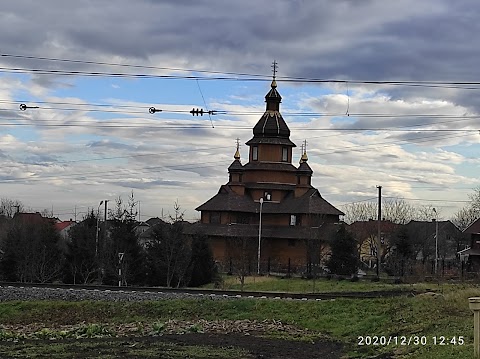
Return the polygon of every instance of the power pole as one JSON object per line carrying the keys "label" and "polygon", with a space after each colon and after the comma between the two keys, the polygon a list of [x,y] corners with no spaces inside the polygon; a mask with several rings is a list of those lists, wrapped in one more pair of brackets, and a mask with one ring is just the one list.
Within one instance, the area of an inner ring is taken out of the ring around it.
{"label": "power pole", "polygon": [[377,278],[379,278],[380,273],[379,268],[380,270],[381,254],[381,225],[382,217],[381,198],[381,194],[382,186],[377,186],[378,190],[378,226],[377,241],[376,245],[377,249],[377,256],[376,261],[377,259],[376,272]]}
{"label": "power pole", "polygon": [[104,242],[104,246],[106,241],[107,235],[107,208],[108,200],[105,200],[104,203],[104,236],[103,238]]}

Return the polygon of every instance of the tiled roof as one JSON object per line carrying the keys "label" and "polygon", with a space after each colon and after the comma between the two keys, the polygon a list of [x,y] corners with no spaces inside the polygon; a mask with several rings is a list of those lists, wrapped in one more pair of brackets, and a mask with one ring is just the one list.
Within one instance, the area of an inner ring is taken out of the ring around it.
{"label": "tiled roof", "polygon": [[59,231],[60,231],[76,223],[75,221],[62,221],[64,222],[55,223],[55,229]]}

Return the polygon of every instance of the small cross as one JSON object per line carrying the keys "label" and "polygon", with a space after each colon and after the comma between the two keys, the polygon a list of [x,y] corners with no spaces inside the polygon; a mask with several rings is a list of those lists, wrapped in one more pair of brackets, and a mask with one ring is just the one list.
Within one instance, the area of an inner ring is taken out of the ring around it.
{"label": "small cross", "polygon": [[275,81],[277,70],[278,66],[277,68],[278,62],[277,64],[276,60],[274,60],[272,66],[271,66],[273,70],[272,69],[273,74],[273,78]]}
{"label": "small cross", "polygon": [[307,140],[305,139],[303,144],[302,145],[303,152],[306,153],[307,149]]}
{"label": "small cross", "polygon": [[237,151],[239,149],[240,141],[240,140],[238,137],[236,140]]}

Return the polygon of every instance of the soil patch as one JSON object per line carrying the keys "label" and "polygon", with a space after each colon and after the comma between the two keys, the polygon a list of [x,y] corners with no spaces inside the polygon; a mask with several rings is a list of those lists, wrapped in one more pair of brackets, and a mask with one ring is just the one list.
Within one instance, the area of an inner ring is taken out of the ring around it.
{"label": "soil patch", "polygon": [[[342,344],[322,339],[318,341],[312,342],[267,338],[236,333],[227,334],[199,333],[189,333],[181,335],[169,334],[158,336],[130,337],[118,338],[99,338],[75,340],[70,339],[58,340],[27,340],[16,342],[0,342],[0,358],[75,358],[79,359],[94,358],[111,358],[115,357],[124,358],[214,358],[259,359],[303,359],[307,358],[338,359],[342,356]],[[199,348],[194,351],[190,348]]]}
{"label": "soil patch", "polygon": [[174,343],[179,343],[185,345],[204,345],[241,348],[245,349],[252,354],[253,358],[272,359],[281,359],[285,358],[296,359],[316,358],[329,359],[334,359],[342,357],[342,348],[341,344],[331,341],[323,341],[310,342],[267,338],[234,334],[223,335],[203,334],[190,333],[181,336],[175,335],[168,335],[159,338],[162,340],[167,340]]}

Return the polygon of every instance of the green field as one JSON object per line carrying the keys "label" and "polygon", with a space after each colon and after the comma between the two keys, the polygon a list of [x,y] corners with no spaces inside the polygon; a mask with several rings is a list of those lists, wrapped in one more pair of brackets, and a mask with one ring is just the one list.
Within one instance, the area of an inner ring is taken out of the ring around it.
{"label": "green field", "polygon": [[[448,286],[448,284],[428,283],[402,284],[393,284],[393,280],[382,280],[377,282],[369,280],[352,281],[348,279],[327,279],[323,278],[315,280],[307,280],[300,278],[284,278],[273,276],[245,276],[244,291],[270,291],[285,292],[308,293],[343,292],[349,291],[356,292],[393,290],[397,290],[401,289],[406,290],[437,290]],[[218,289],[227,290],[241,290],[241,284],[237,276],[222,275],[220,284],[215,285]],[[216,287],[213,283],[203,287],[212,289]]]}
{"label": "green field", "polygon": [[[98,346],[111,349],[113,339],[120,337],[128,341],[136,337],[149,337],[162,334],[172,322],[176,325],[174,333],[194,333],[198,335],[208,335],[208,323],[243,323],[242,321],[257,323],[281,323],[300,329],[296,332],[268,329],[255,334],[264,337],[309,342],[323,340],[327,337],[342,343],[347,357],[368,357],[382,353],[389,353],[399,358],[456,358],[471,358],[473,354],[473,316],[468,307],[468,297],[480,296],[480,288],[475,285],[455,284],[435,285],[439,294],[370,299],[344,299],[313,301],[304,301],[261,299],[215,300],[210,299],[166,300],[143,302],[5,302],[0,304],[0,357],[13,357],[14,352],[36,351],[43,354],[58,357],[47,351],[64,346]],[[173,345],[168,351],[180,357],[187,351],[190,358],[214,357],[249,358],[245,348],[222,348],[197,344],[192,346],[162,343],[152,349],[153,354],[149,355],[145,346],[139,340],[132,348],[143,348],[144,355],[137,357],[153,358]],[[358,346],[361,336],[392,338],[390,344]],[[317,282],[318,286],[348,286],[353,289],[369,285],[372,290],[376,290],[378,283],[354,283],[343,281],[337,284]],[[51,349],[43,345],[44,340],[53,340]],[[106,337],[101,344],[90,340]],[[114,349],[133,350],[128,345]],[[38,345],[31,344],[34,337],[39,341]],[[289,283],[293,288],[296,281]],[[417,336],[419,343],[414,343]],[[96,353],[103,352],[97,348]]]}

